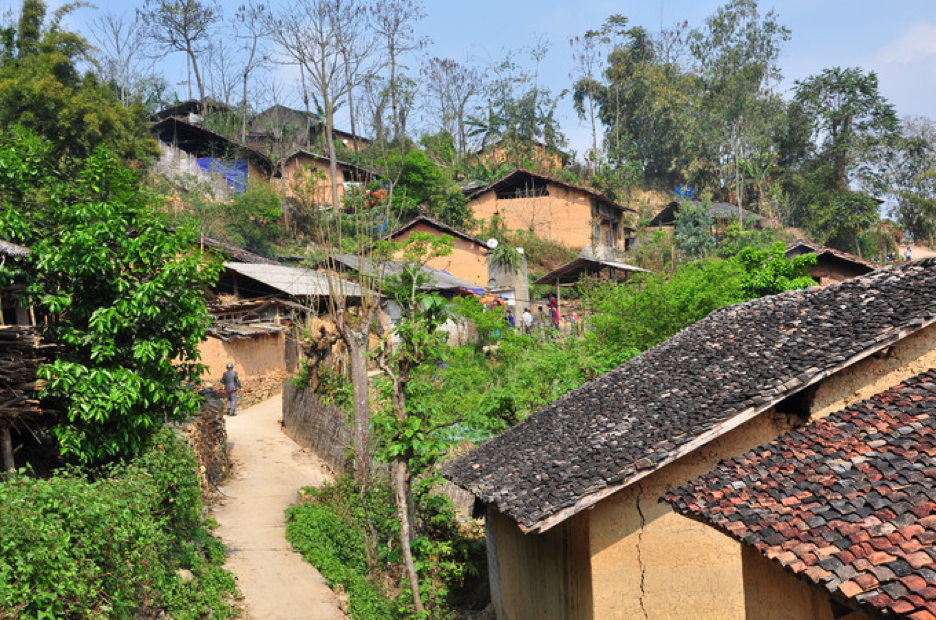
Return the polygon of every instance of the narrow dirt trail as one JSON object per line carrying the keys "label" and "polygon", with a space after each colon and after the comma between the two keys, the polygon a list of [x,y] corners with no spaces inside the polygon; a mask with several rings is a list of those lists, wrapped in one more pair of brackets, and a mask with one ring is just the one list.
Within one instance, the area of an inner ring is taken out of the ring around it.
{"label": "narrow dirt trail", "polygon": [[226,418],[229,440],[232,444],[233,474],[220,489],[225,495],[213,515],[221,525],[216,532],[228,547],[227,568],[237,575],[239,587],[245,596],[246,620],[340,620],[346,617],[339,609],[337,599],[317,570],[295,553],[286,539],[284,510],[296,502],[300,487],[321,484],[330,478],[321,462],[314,455],[303,451],[281,431],[282,401],[280,395]]}

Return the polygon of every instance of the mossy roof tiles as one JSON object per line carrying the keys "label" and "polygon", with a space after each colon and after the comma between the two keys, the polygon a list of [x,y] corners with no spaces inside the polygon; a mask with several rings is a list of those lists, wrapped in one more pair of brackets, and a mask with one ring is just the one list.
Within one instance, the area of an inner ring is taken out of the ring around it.
{"label": "mossy roof tiles", "polygon": [[543,531],[753,417],[782,399],[936,321],[936,260],[925,260],[873,272],[836,286],[795,291],[723,308],[614,370],[566,394],[536,414],[443,467],[444,476],[516,520],[523,531]]}

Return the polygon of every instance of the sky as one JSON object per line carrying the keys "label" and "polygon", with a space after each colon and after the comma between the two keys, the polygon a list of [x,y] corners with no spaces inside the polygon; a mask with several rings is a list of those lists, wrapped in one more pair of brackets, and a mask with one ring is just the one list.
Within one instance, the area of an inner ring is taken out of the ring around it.
{"label": "sky", "polygon": [[[760,3],[762,13],[774,9],[781,23],[791,30],[791,38],[783,47],[780,63],[784,78],[781,88],[789,98],[795,81],[835,66],[858,67],[878,73],[881,93],[894,105],[899,115],[921,115],[936,119],[936,0],[780,0]],[[573,64],[569,38],[600,26],[608,15],[619,13],[628,17],[630,25],[641,25],[654,32],[687,19],[690,28],[699,27],[723,3],[716,0],[470,0],[424,0],[427,17],[417,27],[431,41],[419,56],[451,58],[483,67],[509,55],[522,64],[528,60],[524,50],[546,40],[551,46],[540,70],[541,82],[556,94],[569,87]],[[569,139],[571,149],[581,154],[590,142],[589,130],[573,111],[569,96],[559,104],[560,125]],[[94,0],[98,10],[113,13],[130,12],[142,6],[142,0]],[[88,25],[95,15],[95,9],[83,8],[69,19],[71,27],[89,36]],[[184,58],[176,54],[175,75],[166,75],[170,84],[185,80]],[[225,19],[232,19],[239,2],[220,0]],[[20,5],[16,0],[0,0],[0,10]],[[51,9],[63,3],[59,0],[47,0]],[[417,68],[418,57],[408,63]],[[283,0],[270,0],[274,7]]]}

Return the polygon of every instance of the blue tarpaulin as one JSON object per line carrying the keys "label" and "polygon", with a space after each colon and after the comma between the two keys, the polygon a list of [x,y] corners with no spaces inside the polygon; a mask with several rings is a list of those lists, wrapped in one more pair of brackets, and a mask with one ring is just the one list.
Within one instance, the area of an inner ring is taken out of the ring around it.
{"label": "blue tarpaulin", "polygon": [[220,160],[216,158],[208,157],[197,158],[197,163],[200,169],[208,173],[219,174],[225,178],[228,186],[232,188],[237,192],[242,193],[246,191],[248,174],[248,167],[246,159],[238,159],[232,162]]}

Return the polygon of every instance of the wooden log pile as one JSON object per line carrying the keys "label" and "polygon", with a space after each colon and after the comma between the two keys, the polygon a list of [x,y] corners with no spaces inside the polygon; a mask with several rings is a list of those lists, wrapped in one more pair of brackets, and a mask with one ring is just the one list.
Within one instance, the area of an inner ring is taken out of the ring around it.
{"label": "wooden log pile", "polygon": [[225,408],[224,402],[216,398],[206,397],[203,407],[194,417],[176,427],[184,439],[192,446],[198,466],[198,472],[202,493],[206,496],[215,491],[227,474],[230,468],[227,436],[224,416]]}
{"label": "wooden log pile", "polygon": [[43,343],[36,329],[28,326],[0,326],[0,417],[10,423],[17,418],[25,416],[36,415],[41,412],[39,401],[32,397],[37,384],[37,372],[39,365],[49,359],[53,345]]}

